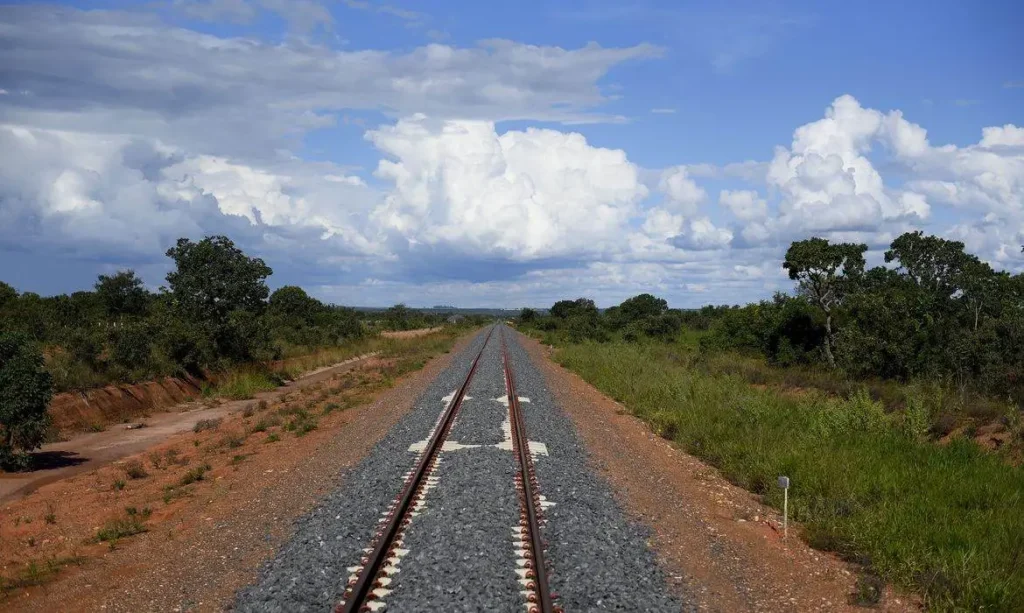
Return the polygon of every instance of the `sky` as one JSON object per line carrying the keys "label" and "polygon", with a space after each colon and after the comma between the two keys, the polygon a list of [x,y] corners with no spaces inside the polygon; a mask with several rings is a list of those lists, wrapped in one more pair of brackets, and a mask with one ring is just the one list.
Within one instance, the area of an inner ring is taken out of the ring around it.
{"label": "sky", "polygon": [[716,2],[653,1],[513,2],[314,0],[111,0],[0,5],[0,279],[21,290],[50,295],[90,288],[98,275],[131,267],[156,291],[171,265],[164,252],[179,239],[223,234],[274,269],[270,286],[298,285],[325,301],[353,305],[548,306],[558,299],[587,296],[605,308],[644,291],[666,298],[673,307],[748,303],[794,287],[780,265],[789,243],[813,236],[868,244],[868,264],[880,264],[885,247],[903,232],[918,230],[956,240],[997,269],[1024,272],[1024,4],[1010,1]]}

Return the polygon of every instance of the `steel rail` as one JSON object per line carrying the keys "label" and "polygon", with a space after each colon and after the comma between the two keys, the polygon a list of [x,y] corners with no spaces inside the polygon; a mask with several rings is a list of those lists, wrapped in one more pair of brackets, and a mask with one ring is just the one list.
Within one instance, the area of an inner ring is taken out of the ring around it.
{"label": "steel rail", "polygon": [[500,335],[508,398],[513,444],[516,451],[519,467],[522,490],[520,494],[520,525],[527,534],[523,540],[529,542],[532,559],[528,559],[526,576],[529,580],[532,569],[533,589],[536,599],[528,604],[528,613],[558,613],[561,609],[553,605],[548,583],[543,541],[541,536],[539,511],[540,503],[537,480],[527,437],[524,418],[520,407],[503,330]]}
{"label": "steel rail", "polygon": [[378,580],[385,563],[391,555],[395,538],[409,522],[408,513],[414,502],[420,495],[420,491],[449,431],[475,373],[481,357],[494,330],[492,325],[480,350],[474,359],[465,380],[451,400],[414,471],[406,480],[406,484],[397,505],[389,515],[386,527],[375,535],[372,552],[360,560],[363,567],[354,583],[349,583],[344,593],[344,601],[335,608],[336,613],[354,613],[372,610],[366,603],[375,599],[373,590],[379,587]]}

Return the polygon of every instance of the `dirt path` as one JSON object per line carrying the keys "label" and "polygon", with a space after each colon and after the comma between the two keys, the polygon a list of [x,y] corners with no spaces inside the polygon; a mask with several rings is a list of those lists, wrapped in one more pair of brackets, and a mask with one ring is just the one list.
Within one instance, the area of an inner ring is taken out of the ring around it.
{"label": "dirt path", "polygon": [[[761,504],[754,495],[729,483],[714,469],[653,434],[643,422],[627,413],[626,409],[569,371],[551,361],[549,349],[522,335],[520,340],[543,373],[550,390],[573,421],[594,463],[612,485],[619,502],[639,520],[653,529],[653,545],[661,561],[681,590],[696,600],[701,610],[730,612],[751,611],[863,611],[849,603],[856,583],[856,568],[831,555],[810,549],[791,526],[789,540],[784,542],[778,528],[782,520],[774,510]],[[881,611],[914,611],[919,609],[905,598],[886,593]]]}
{"label": "dirt path", "polygon": [[[62,568],[56,578],[35,587],[19,588],[0,600],[0,611],[47,611],[72,609],[86,611],[222,611],[230,604],[237,589],[252,582],[263,562],[293,533],[295,519],[307,513],[325,493],[337,488],[347,468],[356,465],[411,407],[414,401],[469,339],[463,336],[451,352],[431,359],[422,369],[399,378],[393,387],[373,393],[372,401],[366,401],[365,383],[389,378],[386,361],[371,359],[355,364],[348,373],[326,373],[322,383],[294,393],[246,417],[245,412],[229,415],[217,430],[175,435],[141,459],[149,475],[111,489],[111,482],[123,474],[124,463],[56,482],[0,510],[0,551],[15,542],[24,551],[27,539],[35,539],[33,558],[44,575],[54,563]],[[147,532],[109,543],[90,543],[89,538],[106,517],[123,516],[126,509],[153,509],[146,523]],[[305,412],[318,416],[319,426],[305,434],[285,425]],[[27,563],[4,562],[0,572],[14,577]],[[205,465],[207,469],[201,480],[185,485],[182,477]],[[265,431],[257,429],[264,420],[283,418],[286,422]]]}
{"label": "dirt path", "polygon": [[[132,424],[117,424],[101,432],[78,434],[66,441],[44,445],[36,454],[36,462],[44,468],[26,473],[0,473],[0,503],[10,502],[31,492],[46,484],[80,473],[93,470],[130,455],[142,452],[176,434],[189,431],[201,420],[215,419],[243,409],[250,404],[261,400],[272,402],[289,393],[316,384],[350,368],[355,363],[366,359],[373,354],[368,354],[315,370],[274,390],[257,394],[254,399],[222,402],[214,406],[206,406],[201,402],[193,401],[174,406]],[[143,428],[136,428],[137,424],[145,424]]]}

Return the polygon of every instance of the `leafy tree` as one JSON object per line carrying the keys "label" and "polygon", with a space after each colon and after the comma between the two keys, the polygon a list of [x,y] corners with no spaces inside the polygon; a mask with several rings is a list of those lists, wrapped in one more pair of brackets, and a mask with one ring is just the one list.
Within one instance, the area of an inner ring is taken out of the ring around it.
{"label": "leafy tree", "polygon": [[310,297],[302,288],[295,286],[284,286],[273,292],[269,299],[269,310],[271,314],[297,322],[311,323],[316,314],[324,307],[319,301]]}
{"label": "leafy tree", "polygon": [[258,313],[263,311],[269,292],[265,279],[272,274],[272,269],[266,265],[262,259],[249,257],[225,236],[212,236],[197,242],[184,238],[178,240],[176,246],[167,251],[167,256],[174,260],[176,267],[166,278],[175,306],[183,315],[194,320],[219,325],[225,324],[230,313],[241,310]]}
{"label": "leafy tree", "polygon": [[111,331],[109,342],[111,362],[124,372],[142,376],[148,373],[150,369],[153,340],[153,336],[148,326],[144,323],[139,323],[118,327]]}
{"label": "leafy tree", "polygon": [[384,319],[388,328],[392,330],[405,330],[412,329],[416,326],[412,322],[413,312],[405,304],[399,303],[386,310],[384,314]]}
{"label": "leafy tree", "polygon": [[885,262],[899,261],[898,270],[920,286],[943,297],[948,297],[956,292],[963,277],[965,267],[978,259],[966,253],[962,242],[948,240],[933,236],[925,235],[920,231],[903,233],[891,243],[890,249],[885,252]]}
{"label": "leafy tree", "polygon": [[667,301],[647,293],[632,297],[626,300],[619,305],[619,312],[624,319],[628,321],[633,321],[661,315],[668,310]]}
{"label": "leafy tree", "polygon": [[556,302],[551,308],[550,312],[552,316],[561,319],[566,319],[573,315],[588,318],[592,318],[596,319],[599,313],[594,301],[586,298],[579,298],[575,300],[564,300]]}
{"label": "leafy tree", "polygon": [[0,281],[0,309],[17,299],[18,293],[13,287],[6,283]]}
{"label": "leafy tree", "polygon": [[6,306],[3,324],[5,330],[16,331],[21,333],[36,341],[42,341],[46,339],[47,329],[46,305],[43,298],[32,292],[24,292]]}
{"label": "leafy tree", "polygon": [[143,284],[142,280],[131,270],[122,270],[111,276],[99,275],[95,288],[95,293],[99,301],[103,306],[108,317],[117,318],[128,316],[140,316],[144,314],[146,309],[149,295]]}
{"label": "leafy tree", "polygon": [[836,337],[832,326],[834,310],[854,287],[857,279],[862,275],[865,266],[864,253],[867,249],[867,245],[846,243],[830,244],[828,240],[819,237],[792,243],[786,254],[783,266],[788,272],[790,279],[797,281],[801,292],[805,295],[825,314],[825,326],[824,351],[830,367],[836,367],[833,349]]}
{"label": "leafy tree", "polygon": [[22,458],[24,453],[37,448],[42,444],[49,421],[47,409],[52,393],[52,378],[44,369],[42,355],[31,347],[29,340],[20,335],[0,332],[0,464],[9,464]]}
{"label": "leafy tree", "polygon": [[519,318],[520,322],[528,324],[532,323],[536,320],[538,316],[537,312],[533,309],[529,308],[523,308],[520,313]]}

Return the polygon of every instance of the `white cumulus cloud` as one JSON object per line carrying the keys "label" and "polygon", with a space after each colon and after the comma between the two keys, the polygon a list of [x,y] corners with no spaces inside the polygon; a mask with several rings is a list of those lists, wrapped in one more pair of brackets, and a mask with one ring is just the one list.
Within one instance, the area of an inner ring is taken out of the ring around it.
{"label": "white cumulus cloud", "polygon": [[414,243],[443,244],[465,252],[501,254],[518,260],[581,253],[598,253],[614,248],[626,223],[636,213],[636,204],[648,194],[639,180],[637,167],[629,161],[623,151],[592,147],[581,134],[534,128],[498,134],[492,121],[434,121],[419,115],[367,132],[367,138],[390,159],[382,160],[375,174],[394,185],[384,204],[374,214],[381,226]]}
{"label": "white cumulus cloud", "polygon": [[686,166],[676,166],[667,169],[662,173],[659,184],[659,190],[666,195],[668,206],[684,215],[691,215],[695,213],[699,204],[707,199],[706,191],[690,178]]}
{"label": "white cumulus cloud", "polygon": [[719,197],[719,204],[729,210],[738,220],[749,221],[762,219],[768,215],[767,203],[757,192],[748,190],[721,190]]}

